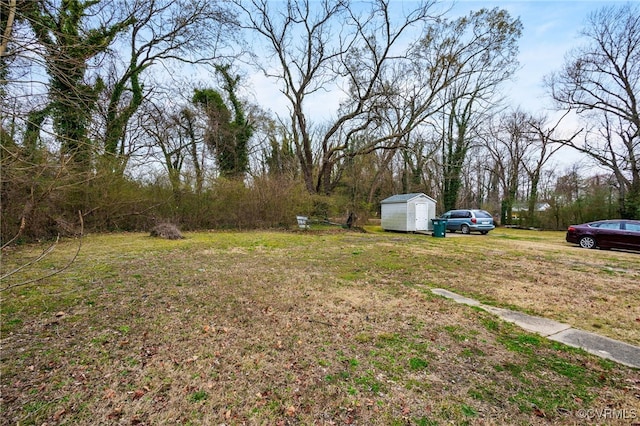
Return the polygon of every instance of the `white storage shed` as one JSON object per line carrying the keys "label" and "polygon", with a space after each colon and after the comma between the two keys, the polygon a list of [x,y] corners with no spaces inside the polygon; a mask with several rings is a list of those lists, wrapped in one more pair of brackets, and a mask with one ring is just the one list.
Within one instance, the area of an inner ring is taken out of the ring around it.
{"label": "white storage shed", "polygon": [[381,201],[381,226],[386,231],[402,231],[406,232],[427,231],[431,231],[433,227],[431,219],[436,218],[436,201],[423,193],[411,193],[409,194],[400,194],[392,196]]}

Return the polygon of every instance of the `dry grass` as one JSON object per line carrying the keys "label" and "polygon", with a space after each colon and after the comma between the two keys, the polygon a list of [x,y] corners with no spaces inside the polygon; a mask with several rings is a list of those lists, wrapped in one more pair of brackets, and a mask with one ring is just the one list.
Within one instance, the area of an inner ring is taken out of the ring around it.
{"label": "dry grass", "polygon": [[[580,424],[579,409],[615,409],[627,416],[640,416],[640,379],[638,372],[526,333],[486,313],[431,295],[431,287],[442,287],[501,306],[514,307],[635,344],[640,343],[640,254],[611,251],[585,251],[563,243],[563,233],[539,233],[499,229],[486,236],[447,236],[444,240],[418,235],[320,230],[301,232],[191,233],[183,240],[158,240],[138,233],[87,237],[80,257],[69,270],[35,286],[18,287],[2,294],[2,424],[341,424],[380,425],[481,424]],[[76,247],[72,241],[63,243],[44,261],[6,280],[1,287],[42,274],[63,263]],[[4,253],[2,271],[37,255],[37,247],[23,247]]]}

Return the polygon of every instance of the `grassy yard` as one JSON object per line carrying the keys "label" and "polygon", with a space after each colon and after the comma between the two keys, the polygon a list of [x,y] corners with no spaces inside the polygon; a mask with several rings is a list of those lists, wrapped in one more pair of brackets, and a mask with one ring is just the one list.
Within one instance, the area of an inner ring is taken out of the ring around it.
{"label": "grassy yard", "polygon": [[[85,236],[78,258],[65,271],[34,284],[15,287],[2,292],[1,425],[185,424],[198,425],[299,425],[574,424],[608,424],[640,422],[640,372],[526,332],[483,311],[432,295],[430,288],[444,288],[492,304],[542,316],[640,346],[640,254],[615,251],[583,250],[564,242],[564,233],[497,229],[486,236],[447,235],[446,239],[415,234],[385,233],[373,227],[364,233],[328,228],[305,231],[206,232],[186,234],[187,239],[175,241],[155,239],[141,233]],[[3,288],[50,273],[65,265],[79,247],[76,240],[63,241],[48,256],[2,281]],[[44,246],[20,246],[2,253],[2,274],[40,256]]]}

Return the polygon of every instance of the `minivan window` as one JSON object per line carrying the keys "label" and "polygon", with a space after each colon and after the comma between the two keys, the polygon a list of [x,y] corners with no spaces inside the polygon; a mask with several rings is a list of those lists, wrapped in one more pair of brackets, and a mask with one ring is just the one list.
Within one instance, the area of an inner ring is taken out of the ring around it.
{"label": "minivan window", "polygon": [[479,210],[481,211],[476,211],[476,217],[481,218],[492,218],[491,214],[483,210]]}

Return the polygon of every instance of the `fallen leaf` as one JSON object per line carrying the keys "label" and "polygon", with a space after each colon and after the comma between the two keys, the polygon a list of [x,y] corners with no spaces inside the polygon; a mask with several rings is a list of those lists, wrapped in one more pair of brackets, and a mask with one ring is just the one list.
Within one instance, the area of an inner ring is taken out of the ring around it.
{"label": "fallen leaf", "polygon": [[104,391],[104,399],[112,399],[116,397],[116,394],[115,390],[109,388]]}
{"label": "fallen leaf", "polygon": [[295,415],[295,407],[291,406],[289,406],[286,410],[285,412],[287,416],[291,416],[290,417]]}
{"label": "fallen leaf", "polygon": [[116,407],[108,416],[108,418],[113,419],[111,418],[116,418],[121,416],[123,411],[121,407]]}
{"label": "fallen leaf", "polygon": [[54,414],[53,418],[56,422],[57,421],[66,413],[66,410],[63,408],[55,413]]}
{"label": "fallen leaf", "polygon": [[535,408],[533,411],[533,413],[537,416],[542,418],[546,417],[545,413],[541,410],[539,408]]}

